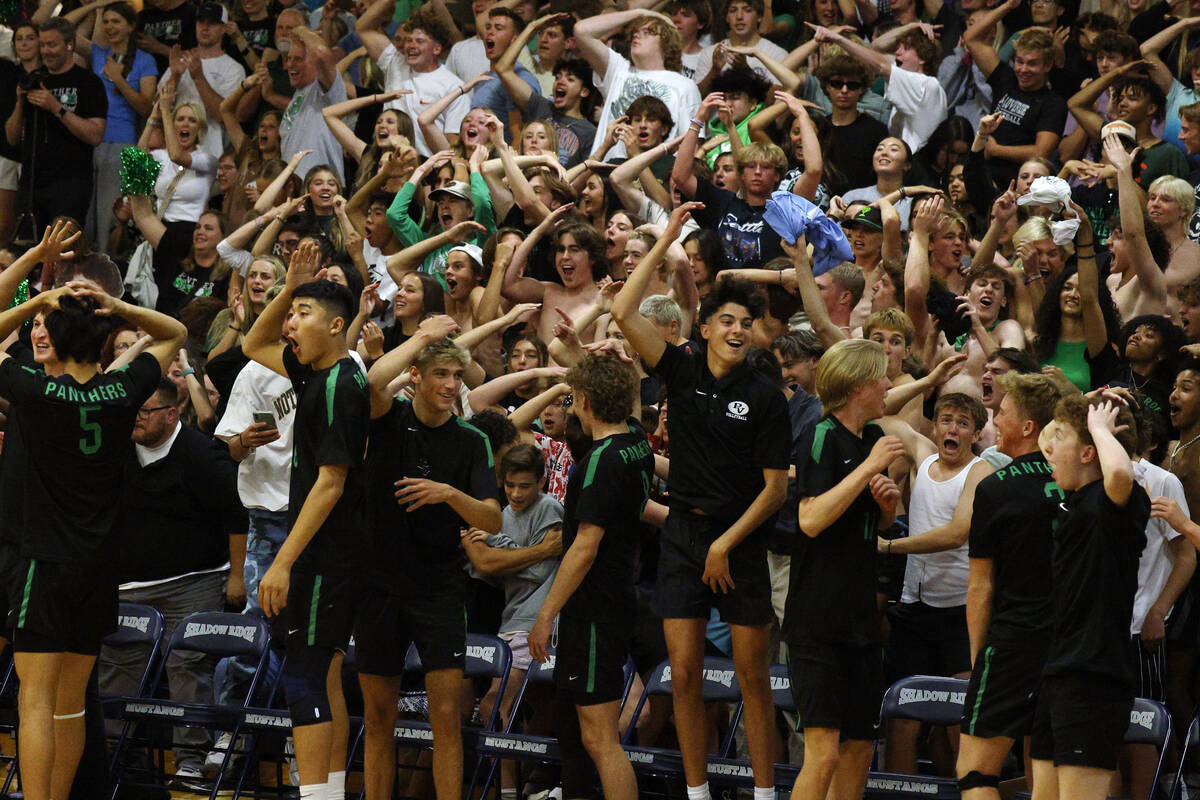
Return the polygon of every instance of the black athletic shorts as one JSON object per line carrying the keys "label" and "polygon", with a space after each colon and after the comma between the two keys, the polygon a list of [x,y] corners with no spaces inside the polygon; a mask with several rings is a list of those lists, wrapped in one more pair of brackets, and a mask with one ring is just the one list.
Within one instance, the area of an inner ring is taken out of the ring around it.
{"label": "black athletic shorts", "polygon": [[631,628],[626,624],[595,622],[559,615],[554,676],[559,693],[569,695],[575,706],[595,705],[622,699],[624,692],[624,666],[628,657]]}
{"label": "black athletic shorts", "polygon": [[360,592],[358,580],[350,576],[330,574],[309,574],[292,572],[286,607],[283,614],[275,619],[286,622],[286,643],[289,648],[311,646],[334,649],[343,652],[347,651],[353,628],[355,611]]}
{"label": "black athletic shorts", "polygon": [[445,593],[431,594],[411,593],[403,597],[375,590],[365,590],[360,600],[355,625],[356,656],[358,672],[370,675],[394,676],[402,674],[409,643],[415,643],[424,671],[428,672],[448,668],[464,669],[466,648],[466,616],[465,597],[461,586]]}
{"label": "black athletic shorts", "polygon": [[889,607],[890,635],[887,650],[887,674],[889,682],[913,675],[953,676],[970,671],[970,648],[964,606],[937,608],[919,602],[897,604]]}
{"label": "black athletic shorts", "polygon": [[717,608],[722,621],[732,625],[760,626],[776,621],[771,601],[771,586],[765,545],[766,533],[755,532],[729,553],[729,570],[735,588],[724,594],[714,593],[702,580],[710,544],[726,531],[727,525],[711,517],[672,509],[661,535],[654,611],[662,619],[709,619],[711,607]]}
{"label": "black athletic shorts", "polygon": [[797,711],[797,730],[808,728],[828,728],[840,730],[840,740],[860,740],[871,741],[877,738],[877,726],[883,691],[882,651],[878,645],[852,647],[809,640],[786,643],[792,695]]}
{"label": "black athletic shorts", "polygon": [[18,544],[0,539],[0,627],[0,634],[11,641],[16,621],[15,609],[18,603],[19,577],[21,562]]}
{"label": "black athletic shorts", "polygon": [[1115,770],[1130,718],[1134,697],[1132,688],[1122,681],[1094,675],[1044,676],[1038,699],[1031,738],[1030,757],[1039,760],[1052,760],[1056,766],[1076,766]]}
{"label": "black athletic shorts", "polygon": [[961,733],[981,738],[1007,737],[1017,739],[1029,734],[1032,727],[1042,672],[1046,659],[1046,652],[1042,649],[1014,648],[987,643],[978,655],[969,682],[964,704],[964,712]]}
{"label": "black athletic shorts", "polygon": [[117,629],[118,595],[115,575],[111,570],[99,569],[93,565],[73,565],[24,558],[20,560],[16,573],[14,600],[15,629],[13,643],[14,651],[48,653],[66,652],[87,655],[99,655],[103,638]]}

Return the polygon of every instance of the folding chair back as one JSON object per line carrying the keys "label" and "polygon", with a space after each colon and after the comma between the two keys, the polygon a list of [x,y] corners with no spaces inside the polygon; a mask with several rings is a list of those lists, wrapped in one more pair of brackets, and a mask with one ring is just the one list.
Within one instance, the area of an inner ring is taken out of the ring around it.
{"label": "folding chair back", "polygon": [[908,719],[941,726],[952,726],[960,723],[968,683],[966,679],[916,675],[896,681],[884,694],[881,711],[881,719]]}
{"label": "folding chair back", "polygon": [[1135,698],[1124,740],[1126,744],[1141,745],[1151,745],[1157,748],[1158,756],[1151,788],[1150,797],[1156,797],[1172,732],[1172,718],[1166,707],[1161,703],[1143,698]]}
{"label": "folding chair back", "polygon": [[[957,726],[961,721],[968,680],[935,676],[916,675],[896,681],[885,693],[880,712],[881,722],[891,719],[907,719],[940,726]],[[864,798],[895,798],[924,797],[934,800],[948,800],[959,796],[956,779],[894,773],[870,770],[868,775]]]}
{"label": "folding chair back", "polygon": [[132,603],[120,603],[117,616],[118,629],[104,638],[103,645],[110,647],[144,646],[149,648],[148,656],[138,690],[138,695],[144,696],[157,663],[158,652],[165,632],[165,621],[163,615],[155,608],[148,605]]}

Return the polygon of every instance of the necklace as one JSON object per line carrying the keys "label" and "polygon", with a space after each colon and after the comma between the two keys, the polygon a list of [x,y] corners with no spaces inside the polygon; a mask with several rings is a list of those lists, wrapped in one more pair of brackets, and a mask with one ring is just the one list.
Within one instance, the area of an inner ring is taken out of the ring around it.
{"label": "necklace", "polygon": [[1177,445],[1175,449],[1170,454],[1168,462],[1168,469],[1172,468],[1175,457],[1178,453],[1190,446],[1198,440],[1200,440],[1200,434],[1197,435],[1184,444]]}

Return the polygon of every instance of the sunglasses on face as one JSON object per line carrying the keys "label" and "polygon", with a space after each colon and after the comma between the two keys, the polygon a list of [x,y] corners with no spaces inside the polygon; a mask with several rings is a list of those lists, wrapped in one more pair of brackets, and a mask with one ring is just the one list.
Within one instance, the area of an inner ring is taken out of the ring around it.
{"label": "sunglasses on face", "polygon": [[863,88],[863,83],[856,81],[851,81],[839,79],[833,79],[828,82],[829,86],[834,89],[840,89],[852,91],[857,91]]}

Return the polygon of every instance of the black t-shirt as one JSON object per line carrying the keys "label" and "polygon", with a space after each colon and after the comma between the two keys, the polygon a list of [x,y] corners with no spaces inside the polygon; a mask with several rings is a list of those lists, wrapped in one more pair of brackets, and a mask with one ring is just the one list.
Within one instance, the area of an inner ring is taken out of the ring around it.
{"label": "black t-shirt", "polygon": [[[668,481],[671,507],[684,510],[699,509],[720,521],[732,522],[739,518],[764,488],[763,469],[787,469],[792,444],[786,400],[781,390],[742,362],[719,380],[709,371],[704,353],[692,353],[668,343],[659,362],[651,367],[667,384],[668,417],[667,422],[671,448],[672,466]],[[750,535],[762,545],[766,539],[762,531]],[[764,530],[773,526],[773,519],[764,524]]]}
{"label": "black t-shirt", "polygon": [[[24,127],[21,145],[21,161],[26,166],[22,173],[22,182],[27,186],[31,180],[37,186],[47,186],[60,180],[90,181],[92,173],[93,147],[72,134],[58,114],[38,108],[27,101],[24,112]],[[47,74],[41,81],[66,109],[84,118],[106,118],[108,110],[106,90],[101,80],[91,71],[77,65],[60,74]]]}
{"label": "black t-shirt", "polygon": [[861,113],[850,125],[834,126],[831,149],[827,157],[838,173],[830,177],[829,190],[833,195],[841,195],[852,189],[875,184],[877,179],[872,166],[873,154],[879,143],[890,135],[886,125],[867,114]]}
{"label": "black t-shirt", "polygon": [[988,634],[988,642],[1008,647],[1045,648],[1052,621],[1050,609],[1052,535],[1063,494],[1051,476],[1051,468],[1039,451],[1017,457],[1007,466],[984,478],[976,488],[969,537],[969,558],[992,559],[994,592]]}
{"label": "black t-shirt", "polygon": [[[3,445],[0,449],[0,506],[4,511],[0,516],[0,541],[14,546],[19,546],[24,516],[24,483],[29,455],[24,445],[21,433],[22,426],[19,420],[20,406],[11,403],[12,394],[4,390],[3,396],[10,404],[7,416]],[[42,367],[34,361],[32,348],[24,341],[16,341],[9,347],[8,354],[22,366],[34,370],[42,371]]]}
{"label": "black t-shirt", "polygon": [[636,614],[634,587],[637,576],[641,513],[648,498],[654,471],[654,457],[644,431],[631,425],[628,433],[615,434],[598,441],[572,470],[565,495],[563,527],[563,552],[575,541],[580,523],[592,524],[604,530],[595,559],[578,587],[565,604],[562,613],[566,616],[590,621],[632,624]]}
{"label": "black t-shirt", "polygon": [[[1000,62],[988,78],[995,100],[992,111],[1002,113],[1002,121],[992,137],[997,144],[1007,146],[1027,146],[1035,143],[1038,132],[1049,131],[1061,135],[1066,121],[1067,113],[1067,102],[1047,85],[1037,91],[1031,92],[1020,89],[1015,72],[1008,63]],[[1005,189],[1019,171],[1019,164],[1010,160],[992,158],[988,160],[989,169],[995,186]]]}
{"label": "black t-shirt", "polygon": [[[782,632],[786,641],[815,640],[860,647],[879,640],[876,604],[876,543],[880,510],[869,489],[865,487],[841,516],[815,538],[798,531],[791,559],[790,580]],[[874,445],[884,434],[878,423],[867,423],[860,438],[849,430],[835,417],[828,415],[803,435],[796,449],[796,492],[800,500],[818,496],[832,489],[866,459]]]}
{"label": "black t-shirt", "polygon": [[265,49],[274,46],[274,33],[276,22],[275,16],[269,14],[264,20],[256,21],[247,20],[238,25],[249,46],[257,55],[261,57]]}
{"label": "black t-shirt", "polygon": [[409,512],[395,500],[396,482],[404,478],[424,478],[451,486],[476,499],[499,499],[490,440],[479,430],[455,415],[438,427],[428,427],[417,417],[410,402],[396,399],[386,414],[371,421],[367,466],[371,545],[368,570],[372,583],[395,592],[420,587],[436,587],[463,580],[460,532],[467,525],[458,514],[446,503],[425,505]]}
{"label": "black t-shirt", "polygon": [[212,274],[216,266],[204,267],[194,263],[190,272],[184,270],[182,264],[188,257],[192,249],[194,223],[172,223],[168,225],[154,252],[153,270],[159,293],[156,309],[165,314],[177,317],[181,308],[194,298],[215,296],[222,299],[227,292],[229,275],[213,281]]}
{"label": "black t-shirt", "polygon": [[288,525],[291,530],[318,477],[320,467],[326,465],[348,465],[349,469],[341,497],[294,564],[294,572],[350,575],[358,572],[364,551],[365,523],[364,515],[366,478],[363,466],[369,423],[369,403],[366,378],[354,360],[346,356],[327,369],[317,370],[300,363],[290,348],[283,348],[283,363],[298,397],[293,429],[293,458],[289,489]]}
{"label": "black t-shirt", "polygon": [[559,159],[564,167],[569,168],[581,163],[588,155],[592,149],[596,132],[596,125],[588,120],[563,114],[555,108],[552,100],[537,93],[532,93],[528,102],[525,115],[525,120],[548,120],[554,126],[559,138]]}
{"label": "black t-shirt", "polygon": [[1114,504],[1105,491],[1102,480],[1097,480],[1070,494],[1062,506],[1054,536],[1052,600],[1054,631],[1044,675],[1058,675],[1083,672],[1121,680],[1133,687],[1134,675],[1129,646],[1129,628],[1138,581],[1139,558],[1146,542],[1145,530],[1150,511],[1150,500],[1144,489],[1136,483],[1124,508]]}
{"label": "black t-shirt", "polygon": [[16,459],[25,468],[19,514],[27,523],[19,531],[6,526],[6,536],[20,540],[22,555],[46,561],[75,564],[94,564],[103,550],[111,545],[119,508],[124,461],[132,447],[131,435],[138,410],[155,389],[162,372],[154,357],[144,352],[123,369],[99,374],[81,385],[68,375],[50,377],[42,370],[21,365],[12,357],[0,363],[0,392],[21,409],[15,419],[20,427],[18,442],[26,451]]}
{"label": "black t-shirt", "polygon": [[763,219],[766,206],[751,206],[732,192],[715,187],[707,181],[698,180],[694,199],[705,204],[705,209],[692,213],[696,221],[701,227],[717,231],[723,246],[729,268],[760,268],[773,259],[786,255],[782,248],[780,237]]}
{"label": "black t-shirt", "polygon": [[[196,6],[191,2],[185,2],[174,9],[162,10],[147,3],[138,16],[140,30],[168,47],[178,44],[182,49],[187,50],[197,46],[196,33]],[[169,66],[169,58],[164,55],[154,55],[160,76]]]}

